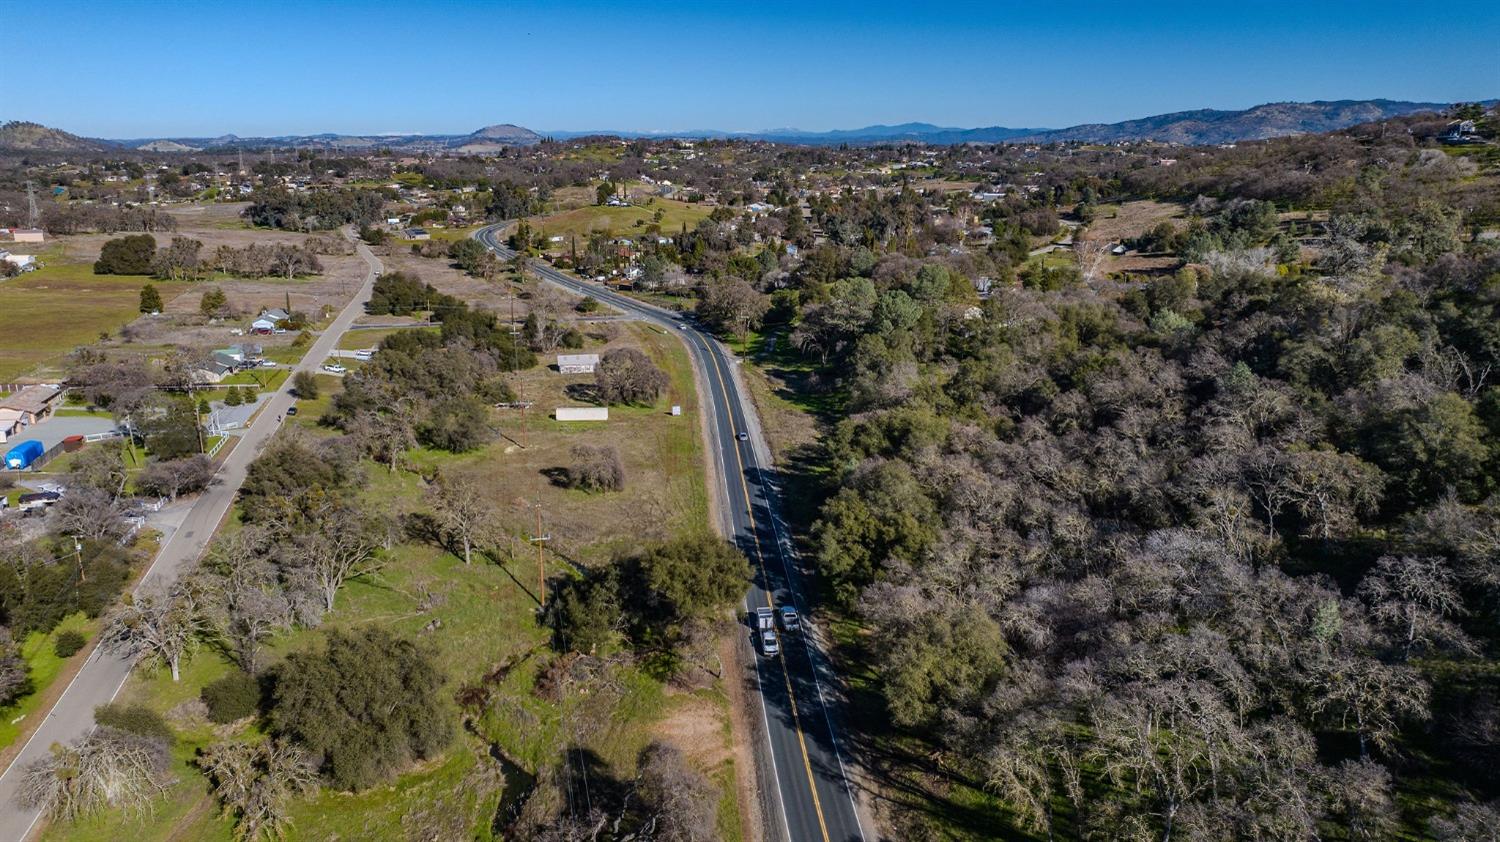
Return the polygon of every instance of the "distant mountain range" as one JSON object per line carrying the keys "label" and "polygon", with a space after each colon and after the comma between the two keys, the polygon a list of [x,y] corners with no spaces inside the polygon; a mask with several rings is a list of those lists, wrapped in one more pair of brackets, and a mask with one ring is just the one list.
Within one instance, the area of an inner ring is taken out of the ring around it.
{"label": "distant mountain range", "polygon": [[1229,143],[1300,134],[1315,134],[1421,112],[1441,112],[1450,106],[1445,103],[1398,101],[1377,99],[1329,101],[1269,103],[1238,111],[1205,109],[1172,113],[1111,124],[1087,124],[1020,137],[1016,140],[1041,142],[1058,141],[1110,142],[1145,139],[1194,145]]}
{"label": "distant mountain range", "polygon": [[[978,128],[944,127],[926,123],[910,123],[818,132],[787,128],[750,132],[730,132],[710,129],[654,132],[612,130],[547,132],[550,137],[564,139],[595,135],[635,138],[736,139],[810,145],[919,143],[935,145],[1011,142],[1041,143],[1066,141],[1105,142],[1151,140],[1192,145],[1228,143],[1299,134],[1328,132],[1359,124],[1421,112],[1441,111],[1449,107],[1446,103],[1398,101],[1377,99],[1270,103],[1243,110],[1200,110],[1177,112],[1110,124],[1086,124],[1060,129],[990,127]],[[334,133],[243,138],[229,133],[216,137],[185,137],[106,140],[85,138],[34,123],[14,121],[0,125],[0,149],[53,152],[129,149],[153,152],[188,152],[212,149],[287,147],[357,152],[380,148],[417,153],[484,154],[540,142],[544,135],[513,124],[491,125],[466,135],[343,135]]]}
{"label": "distant mountain range", "polygon": [[600,135],[627,137],[708,139],[729,138],[815,145],[862,145],[913,142],[937,145],[1010,142],[1039,143],[1068,141],[1101,142],[1154,140],[1192,145],[1215,144],[1339,130],[1350,126],[1420,112],[1445,110],[1450,104],[1377,99],[1262,104],[1245,110],[1200,110],[1177,112],[1110,124],[1086,124],[1059,129],[991,127],[977,128],[942,127],[926,123],[869,126],[861,129],[811,132],[794,129],[776,129],[757,132],[727,132],[711,130],[668,132],[595,131],[548,132],[551,136],[561,138]]}
{"label": "distant mountain range", "polygon": [[938,126],[927,123],[914,122],[895,125],[874,125],[856,129],[818,132],[789,128],[772,129],[753,132],[735,132],[707,129],[678,131],[578,130],[550,131],[547,135],[560,139],[594,136],[612,136],[630,138],[731,139],[758,140],[792,144],[817,145],[866,145],[911,142],[944,145],[970,142],[993,143],[1044,133],[1047,129],[994,127],[971,129]]}
{"label": "distant mountain range", "polygon": [[120,139],[89,139],[30,122],[14,121],[0,125],[0,149],[59,152],[72,151],[107,151],[111,149],[129,149],[152,152],[193,152],[208,149],[258,148],[316,148],[356,152],[379,148],[417,152],[447,152],[461,154],[484,154],[515,146],[527,146],[540,142],[542,137],[529,129],[509,124],[491,125],[466,135],[343,135],[334,133],[264,137],[241,137],[231,134],[214,137],[187,137]]}

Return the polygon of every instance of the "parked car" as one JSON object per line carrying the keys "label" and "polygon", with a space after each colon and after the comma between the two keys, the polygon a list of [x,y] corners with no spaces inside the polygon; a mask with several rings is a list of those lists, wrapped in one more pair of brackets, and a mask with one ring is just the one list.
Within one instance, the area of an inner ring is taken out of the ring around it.
{"label": "parked car", "polygon": [[779,610],[783,630],[790,632],[800,630],[800,618],[795,608],[789,605],[782,605]]}
{"label": "parked car", "polygon": [[298,409],[296,406],[292,406],[287,409],[286,414],[288,417],[298,415]]}
{"label": "parked car", "polygon": [[259,367],[266,368],[273,368],[277,367],[277,363],[273,360],[267,359],[263,359],[258,362]]}

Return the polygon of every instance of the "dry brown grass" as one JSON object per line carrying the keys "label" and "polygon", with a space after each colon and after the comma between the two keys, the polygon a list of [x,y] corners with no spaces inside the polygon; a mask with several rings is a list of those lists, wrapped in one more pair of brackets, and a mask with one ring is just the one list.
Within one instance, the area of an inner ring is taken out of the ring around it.
{"label": "dry brown grass", "polygon": [[[404,271],[415,275],[444,293],[454,296],[473,306],[486,308],[500,315],[502,320],[507,319],[511,311],[510,291],[514,288],[512,273],[507,269],[493,282],[474,277],[455,267],[445,258],[428,258],[412,255],[409,250],[393,249],[391,254],[381,258],[388,271]],[[518,295],[514,302],[516,319],[524,319],[529,311],[525,299]],[[390,317],[373,317],[384,322]]]}
{"label": "dry brown grass", "polygon": [[[584,565],[601,563],[646,541],[665,539],[681,532],[708,530],[707,499],[696,396],[686,352],[677,339],[639,324],[594,327],[587,353],[634,345],[646,352],[672,377],[669,390],[653,407],[611,407],[609,422],[557,422],[550,417],[557,406],[587,405],[587,401],[569,395],[569,389],[592,385],[592,375],[562,375],[552,369],[553,356],[543,357],[546,364],[519,374],[512,382],[526,400],[535,401],[532,410],[497,409],[501,439],[477,456],[464,458],[451,468],[477,474],[500,510],[504,530],[518,537],[513,552],[527,558],[524,538],[535,531],[533,503],[541,503],[544,531],[554,536],[548,548],[564,558]],[[616,448],[625,468],[625,490],[593,494],[561,487],[552,477],[571,463],[571,449],[575,444],[606,445]],[[676,402],[684,407],[681,417],[669,416],[670,406]]]}
{"label": "dry brown grass", "polygon": [[1114,242],[1137,237],[1162,221],[1180,219],[1183,215],[1181,207],[1175,204],[1146,200],[1122,203],[1114,215],[1100,214],[1088,227],[1087,239],[1100,239]]}
{"label": "dry brown grass", "polygon": [[711,772],[733,761],[732,743],[725,729],[724,714],[720,707],[703,695],[678,691],[667,691],[673,703],[668,714],[656,724],[655,733],[658,738],[670,743],[682,751],[696,767]]}

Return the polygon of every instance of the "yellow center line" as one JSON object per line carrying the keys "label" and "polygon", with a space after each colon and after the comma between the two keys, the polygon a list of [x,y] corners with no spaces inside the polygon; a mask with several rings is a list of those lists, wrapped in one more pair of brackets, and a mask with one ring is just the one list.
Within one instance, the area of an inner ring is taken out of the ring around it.
{"label": "yellow center line", "polygon": [[[725,383],[722,361],[705,340],[698,336],[693,336],[711,359],[716,378],[728,412],[728,418],[736,443],[733,450],[752,528],[751,533],[758,565],[764,582],[770,585],[758,536],[758,524],[754,515],[752,502],[738,446],[738,429],[735,425],[733,409]],[[800,715],[783,647],[778,646],[778,659],[781,663],[795,730],[797,734],[804,767],[822,837],[825,842],[830,842],[825,819],[816,789],[804,732],[800,722]],[[766,607],[775,611],[768,586],[765,595]],[[605,300],[615,297],[613,293],[606,290],[604,296]],[[773,633],[779,638],[779,634],[773,629]]]}
{"label": "yellow center line", "polygon": [[[767,588],[765,595],[768,608],[774,610],[769,589],[770,583],[758,537],[758,527],[753,511],[752,501],[738,447],[738,430],[734,423],[734,415],[725,383],[722,368],[723,364],[718,355],[700,338],[700,344],[710,356],[725,404],[729,409],[729,421],[737,443],[733,449],[752,527],[751,531],[758,565]],[[784,647],[778,646],[778,659],[781,663],[793,719],[810,791],[823,840],[829,842],[829,836],[819,797],[816,789],[804,732],[800,722],[800,715],[790,677],[790,670],[786,661]]]}

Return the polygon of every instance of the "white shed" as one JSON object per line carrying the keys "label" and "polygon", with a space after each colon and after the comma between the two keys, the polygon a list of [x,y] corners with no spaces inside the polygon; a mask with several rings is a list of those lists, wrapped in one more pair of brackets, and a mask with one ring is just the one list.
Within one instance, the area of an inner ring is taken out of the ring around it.
{"label": "white shed", "polygon": [[557,407],[555,411],[555,418],[559,421],[608,421],[608,407]]}
{"label": "white shed", "polygon": [[560,354],[557,359],[558,372],[566,374],[593,373],[599,362],[600,358],[598,354],[576,354],[572,355]]}

